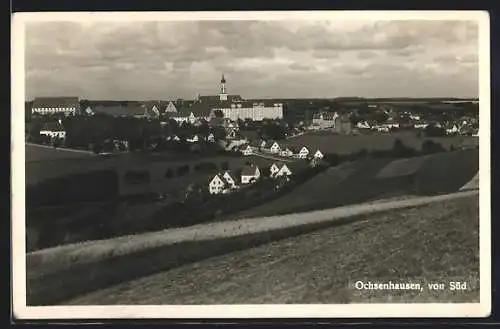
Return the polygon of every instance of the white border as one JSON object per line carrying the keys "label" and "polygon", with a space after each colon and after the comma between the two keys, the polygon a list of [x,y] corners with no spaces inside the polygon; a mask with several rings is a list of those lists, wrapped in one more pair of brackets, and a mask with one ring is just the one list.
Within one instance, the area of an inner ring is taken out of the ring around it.
{"label": "white border", "polygon": [[[130,318],[168,318],[172,319],[189,318],[328,318],[407,317],[485,317],[491,313],[491,263],[490,162],[490,47],[489,14],[484,11],[305,11],[292,12],[280,11],[278,12],[172,12],[168,13],[148,12],[84,13],[61,12],[55,13],[30,13],[14,14],[12,20],[12,138],[11,144],[12,154],[12,200],[13,306],[14,316],[19,319],[107,319]],[[25,88],[24,83],[24,27],[27,22],[40,21],[131,21],[235,20],[354,20],[358,20],[473,20],[479,22],[479,53],[480,147],[480,304],[382,304],[314,305],[217,305],[195,306],[67,306],[27,307],[26,302],[25,231],[25,192],[24,115]]]}

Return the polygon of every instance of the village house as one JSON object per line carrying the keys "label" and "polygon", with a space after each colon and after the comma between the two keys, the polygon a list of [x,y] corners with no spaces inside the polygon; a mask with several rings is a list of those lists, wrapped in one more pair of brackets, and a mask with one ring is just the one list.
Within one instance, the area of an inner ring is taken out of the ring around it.
{"label": "village house", "polygon": [[380,126],[386,128],[390,130],[392,129],[399,128],[400,126],[399,122],[393,119],[389,119]]}
{"label": "village house", "polygon": [[360,129],[370,129],[370,124],[366,121],[359,121],[356,125],[357,128]]}
{"label": "village house", "polygon": [[210,133],[207,137],[207,141],[210,142],[215,142],[215,137],[213,133]]}
{"label": "village house", "polygon": [[294,153],[293,152],[289,147],[284,148],[286,149],[280,151],[280,155],[284,157],[289,157],[293,156]]}
{"label": "village house", "polygon": [[230,190],[230,186],[228,182],[219,174],[218,174],[213,177],[209,183],[209,193],[212,194],[228,193]]}
{"label": "village house", "polygon": [[90,106],[89,106],[85,109],[84,113],[87,115],[91,116],[95,114],[93,110],[92,110]]}
{"label": "village house", "polygon": [[192,138],[187,139],[185,140],[191,143],[195,143],[199,141],[199,139],[198,135],[195,134]]}
{"label": "village house", "polygon": [[253,154],[253,150],[251,146],[249,145],[247,145],[247,146],[243,148],[242,153],[243,155],[248,156]]}
{"label": "village house", "polygon": [[170,135],[172,136],[168,136],[167,139],[169,141],[180,141],[180,138],[176,135]]}
{"label": "village house", "polygon": [[313,158],[314,157],[316,159],[323,159],[324,156],[323,156],[322,152],[318,149],[314,154]]}
{"label": "village house", "polygon": [[420,121],[418,122],[417,122],[413,125],[415,129],[423,129],[427,128],[427,127],[429,124],[425,122]]}
{"label": "village house", "polygon": [[275,178],[280,177],[286,176],[287,177],[292,175],[292,173],[288,166],[287,165],[283,163],[279,169],[273,177]]}
{"label": "village house", "polygon": [[298,152],[298,157],[302,159],[306,159],[309,154],[309,149],[308,151],[307,147],[303,146],[300,150],[299,154]]}
{"label": "village house", "polygon": [[280,170],[280,166],[279,166],[275,163],[274,163],[270,166],[269,170],[270,174],[270,177],[274,177],[279,171]]}
{"label": "village house", "polygon": [[259,179],[260,177],[260,171],[258,166],[250,165],[251,166],[246,166],[242,169],[241,176],[241,183],[244,184],[248,184]]}
{"label": "village house", "polygon": [[335,120],[337,119],[338,115],[336,112],[332,114],[333,113],[328,113],[320,112],[322,113],[317,113],[313,115],[312,123],[310,127],[310,129],[315,130],[320,130],[327,129],[335,127]]}
{"label": "village house", "polygon": [[165,113],[176,113],[178,112],[176,107],[175,106],[171,100],[165,109]]}
{"label": "village house", "polygon": [[51,122],[45,123],[41,130],[40,131],[40,135],[44,135],[49,137],[52,138],[58,138],[65,139],[66,135],[66,132],[61,120],[60,120],[56,122]]}
{"label": "village house", "polygon": [[222,178],[224,178],[226,182],[230,187],[230,188],[235,189],[238,187],[238,182],[235,175],[231,172],[231,171],[227,170],[222,174]]}
{"label": "village house", "polygon": [[458,126],[456,124],[450,125],[452,124],[448,125],[447,124],[446,133],[449,135],[453,135],[459,133],[460,130]]}
{"label": "village house", "polygon": [[280,151],[280,145],[276,142],[268,142],[270,143],[266,143],[266,146],[270,145],[269,150],[272,153],[278,154]]}

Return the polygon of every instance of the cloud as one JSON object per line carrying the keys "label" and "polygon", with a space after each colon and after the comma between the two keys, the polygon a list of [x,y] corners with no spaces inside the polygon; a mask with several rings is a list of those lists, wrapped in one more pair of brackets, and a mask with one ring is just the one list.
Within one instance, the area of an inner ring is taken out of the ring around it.
{"label": "cloud", "polygon": [[220,74],[225,73],[230,92],[240,94],[244,97],[331,97],[344,95],[405,96],[477,96],[478,38],[478,25],[473,21],[351,21],[347,22],[327,21],[256,21],[101,22],[50,22],[28,23],[26,30],[26,85],[27,97],[58,95],[66,93],[92,99],[158,99],[191,98],[200,93],[217,93]]}

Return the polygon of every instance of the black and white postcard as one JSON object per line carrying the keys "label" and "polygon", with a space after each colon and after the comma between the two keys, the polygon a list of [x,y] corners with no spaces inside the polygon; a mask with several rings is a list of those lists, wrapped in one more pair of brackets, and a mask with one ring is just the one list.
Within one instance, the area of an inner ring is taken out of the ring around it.
{"label": "black and white postcard", "polygon": [[250,12],[212,12],[18,13],[12,19],[12,207],[13,311],[18,319],[210,318],[215,319],[261,318],[486,317],[491,310],[490,171],[490,38],[488,13],[479,11],[358,11]]}

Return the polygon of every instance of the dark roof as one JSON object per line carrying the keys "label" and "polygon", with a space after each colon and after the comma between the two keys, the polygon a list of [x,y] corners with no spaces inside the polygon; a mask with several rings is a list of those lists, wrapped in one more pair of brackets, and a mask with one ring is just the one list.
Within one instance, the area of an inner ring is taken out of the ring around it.
{"label": "dark roof", "polygon": [[246,166],[242,168],[241,175],[246,176],[253,176],[255,174],[256,166]]}
{"label": "dark roof", "polygon": [[187,116],[190,115],[191,111],[196,117],[207,117],[210,115],[211,107],[206,105],[207,104],[199,103],[195,103],[190,107],[185,107],[177,110],[179,114],[187,113],[186,117]]}
{"label": "dark roof", "polygon": [[[215,104],[221,102],[220,100],[220,96],[218,95],[207,95],[203,96],[199,96],[198,99],[199,102],[204,103]],[[239,101],[244,99],[239,95],[229,95],[228,94],[227,99],[229,102],[234,101]]]}
{"label": "dark roof", "polygon": [[110,115],[115,116],[131,116],[144,115],[145,113],[145,108],[140,106],[98,106],[100,107],[96,107],[92,110],[96,113],[101,113]]}
{"label": "dark roof", "polygon": [[60,107],[79,107],[79,98],[77,97],[38,97],[34,99],[32,107],[37,108]]}
{"label": "dark roof", "polygon": [[44,131],[65,131],[63,125],[58,122],[48,122],[47,124],[46,122],[41,130]]}

